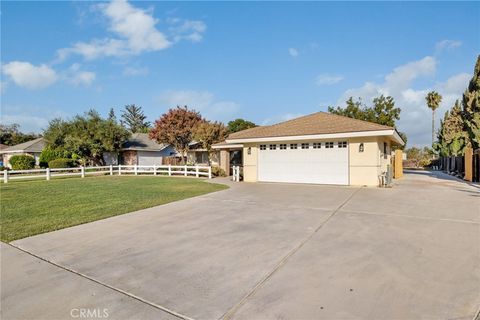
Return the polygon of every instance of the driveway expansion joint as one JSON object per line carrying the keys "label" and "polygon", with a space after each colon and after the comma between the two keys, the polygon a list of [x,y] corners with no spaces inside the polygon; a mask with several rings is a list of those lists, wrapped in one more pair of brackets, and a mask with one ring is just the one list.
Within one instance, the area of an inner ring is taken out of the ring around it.
{"label": "driveway expansion joint", "polygon": [[54,266],[63,270],[81,277],[91,281],[102,286],[124,295],[128,297],[155,308],[174,316],[180,319],[187,320],[194,320],[194,319],[185,315],[179,313],[168,308],[162,306],[155,303],[142,298],[138,296],[123,290],[107,284],[80,272],[74,270],[68,267],[63,266],[54,262],[37,255],[29,251],[17,246],[10,243],[4,243],[10,246],[25,253]]}
{"label": "driveway expansion joint", "polygon": [[318,225],[312,233],[308,235],[305,239],[300,242],[300,244],[290,251],[275,265],[273,269],[256,284],[249,293],[248,293],[236,304],[224,313],[219,319],[226,320],[230,320],[235,314],[245,303],[248,299],[254,295],[281,267],[285,265],[292,256],[297,252],[326,224],[347,204],[363,187],[359,187],[346,198],[329,216]]}

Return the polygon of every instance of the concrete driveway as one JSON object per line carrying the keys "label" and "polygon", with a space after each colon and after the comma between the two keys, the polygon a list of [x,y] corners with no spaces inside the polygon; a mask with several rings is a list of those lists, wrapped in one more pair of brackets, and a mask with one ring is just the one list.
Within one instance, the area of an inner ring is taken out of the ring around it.
{"label": "concrete driveway", "polygon": [[391,189],[275,184],[235,184],[227,190],[29,238],[2,245],[2,318],[73,319],[82,310],[108,313],[108,319],[218,319],[222,318],[245,319],[473,319],[480,305],[480,189],[444,175],[419,172],[407,174]]}

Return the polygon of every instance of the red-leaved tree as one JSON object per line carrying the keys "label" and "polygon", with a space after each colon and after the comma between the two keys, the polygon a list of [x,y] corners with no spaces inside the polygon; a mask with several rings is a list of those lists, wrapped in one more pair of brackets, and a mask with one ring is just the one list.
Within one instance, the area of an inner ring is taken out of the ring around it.
{"label": "red-leaved tree", "polygon": [[194,134],[198,125],[204,121],[201,116],[200,113],[194,110],[189,110],[187,106],[182,107],[178,106],[176,108],[170,109],[157,120],[156,119],[154,127],[150,132],[150,138],[155,140],[160,143],[165,143],[173,145],[176,150],[182,154],[182,162],[184,162],[189,147],[189,143],[192,142]]}

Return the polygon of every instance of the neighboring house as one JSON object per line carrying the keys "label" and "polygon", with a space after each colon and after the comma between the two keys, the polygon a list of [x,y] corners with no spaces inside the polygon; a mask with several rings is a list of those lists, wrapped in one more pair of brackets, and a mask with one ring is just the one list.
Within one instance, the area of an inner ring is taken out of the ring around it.
{"label": "neighboring house", "polygon": [[[129,165],[162,165],[162,161],[164,157],[175,156],[178,154],[170,144],[160,144],[149,138],[148,134],[144,133],[134,133],[127,141],[123,143],[119,156],[120,164]],[[110,159],[107,164],[114,164],[115,157],[112,155],[108,155],[105,157],[106,163],[108,157]]]}
{"label": "neighboring house", "polygon": [[33,140],[5,148],[0,150],[0,154],[2,155],[3,165],[7,167],[12,168],[8,160],[14,155],[26,154],[34,157],[36,165],[40,164],[39,163],[39,158],[42,151],[45,145],[45,142],[43,138],[38,138]]}
{"label": "neighboring house", "polygon": [[214,149],[220,150],[220,165],[226,172],[230,172],[230,157],[234,151],[241,151],[244,181],[251,182],[261,181],[266,182],[274,182],[378,186],[381,175],[385,173],[390,162],[392,145],[403,145],[404,143],[395,128],[323,112],[319,112],[273,125],[256,127],[230,134],[224,143],[214,145]]}

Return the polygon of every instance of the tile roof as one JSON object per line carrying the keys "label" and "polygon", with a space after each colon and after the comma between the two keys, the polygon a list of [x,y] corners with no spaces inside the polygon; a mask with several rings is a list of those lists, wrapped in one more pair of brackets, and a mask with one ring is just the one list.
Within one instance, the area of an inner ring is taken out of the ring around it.
{"label": "tile roof", "polygon": [[160,151],[166,148],[169,144],[160,144],[153,140],[149,138],[149,135],[145,133],[133,133],[127,141],[122,144],[122,150],[129,150],[152,151]]}
{"label": "tile roof", "polygon": [[32,140],[12,146],[5,148],[1,150],[1,153],[20,152],[42,152],[42,151],[45,146],[45,140],[42,138],[39,138]]}
{"label": "tile roof", "polygon": [[260,126],[233,133],[228,136],[227,140],[259,138],[293,136],[324,134],[345,133],[368,131],[387,130],[395,129],[391,127],[338,115],[324,112],[318,112],[269,126]]}

